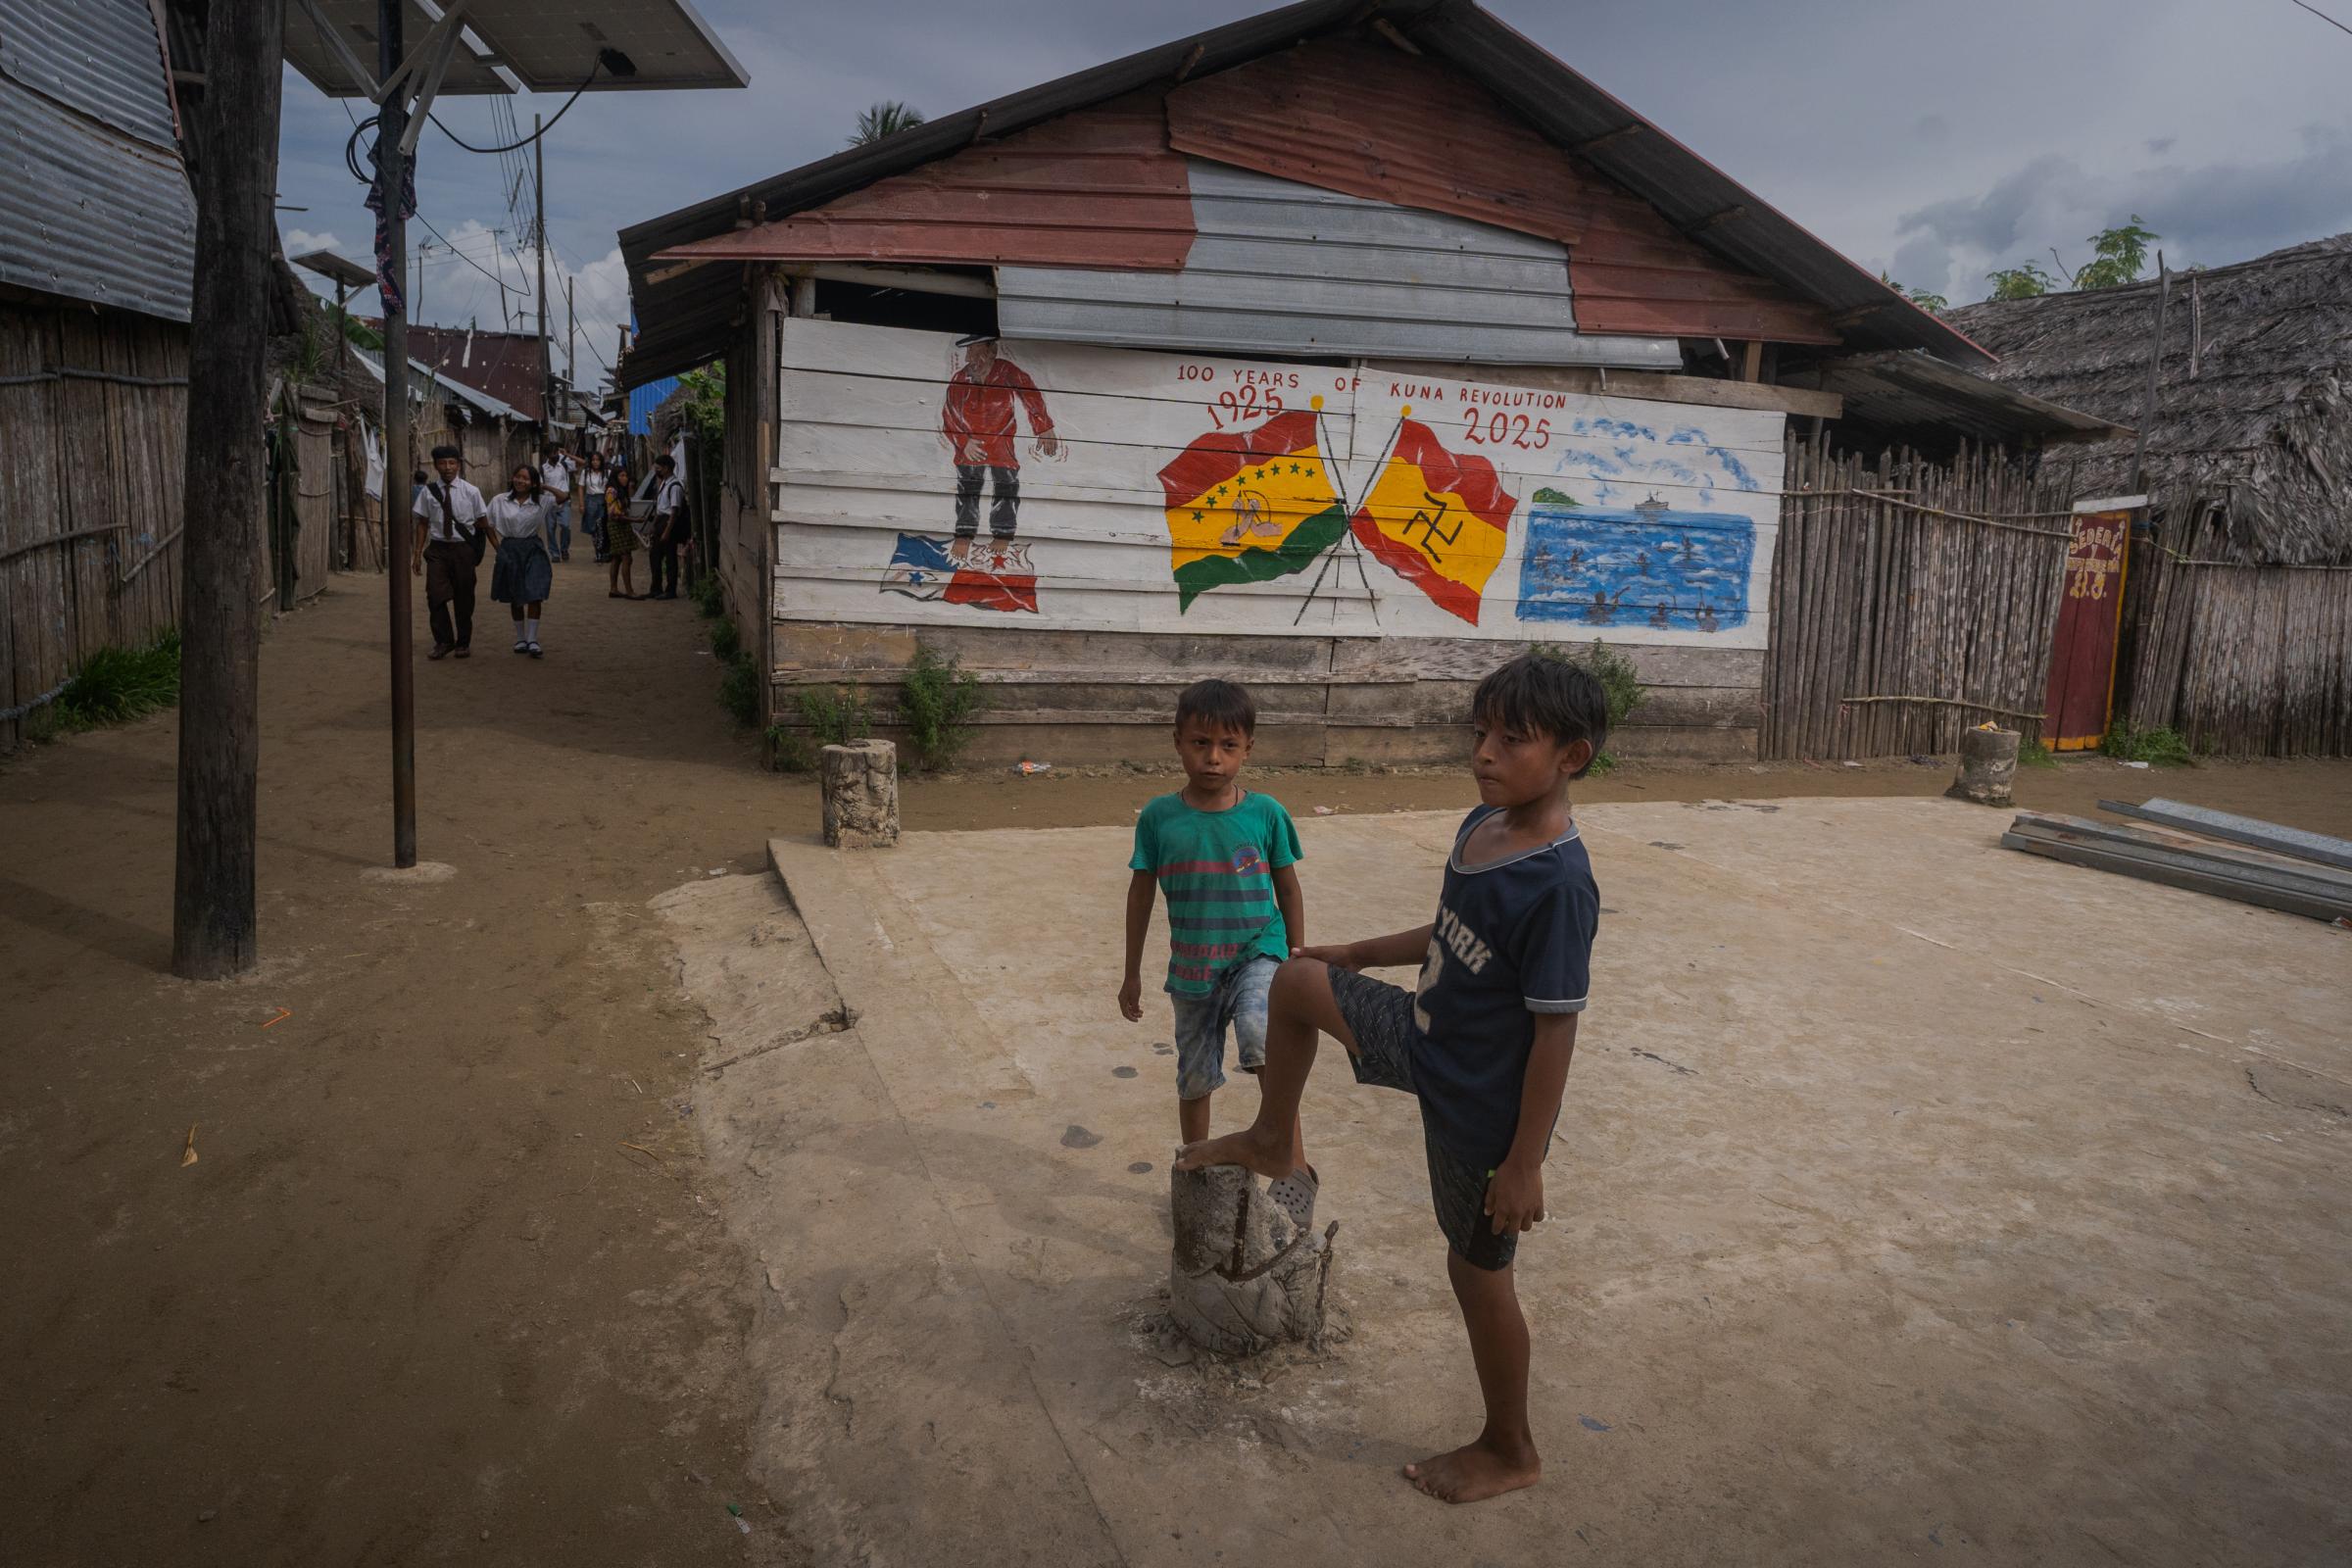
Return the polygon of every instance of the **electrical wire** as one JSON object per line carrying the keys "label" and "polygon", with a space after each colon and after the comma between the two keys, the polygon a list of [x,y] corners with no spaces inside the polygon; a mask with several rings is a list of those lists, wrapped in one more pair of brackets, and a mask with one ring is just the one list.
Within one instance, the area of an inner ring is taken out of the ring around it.
{"label": "electrical wire", "polygon": [[594,80],[598,72],[605,68],[604,54],[601,50],[588,74],[557,112],[529,136],[504,146],[480,147],[469,143],[451,129],[428,110],[427,117],[443,133],[465,150],[480,155],[496,155],[516,152],[538,140],[554,128]]}

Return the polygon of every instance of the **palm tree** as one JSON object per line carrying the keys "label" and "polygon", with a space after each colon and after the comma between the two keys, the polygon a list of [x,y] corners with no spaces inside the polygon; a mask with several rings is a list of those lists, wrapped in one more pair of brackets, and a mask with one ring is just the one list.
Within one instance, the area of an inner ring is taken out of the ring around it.
{"label": "palm tree", "polygon": [[856,131],[849,145],[858,146],[876,141],[924,122],[925,118],[921,111],[900,101],[879,101],[859,113]]}

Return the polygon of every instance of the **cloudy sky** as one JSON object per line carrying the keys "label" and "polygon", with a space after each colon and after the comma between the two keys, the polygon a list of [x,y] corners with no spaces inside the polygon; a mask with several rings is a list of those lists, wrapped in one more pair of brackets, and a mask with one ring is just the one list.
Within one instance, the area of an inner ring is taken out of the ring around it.
{"label": "cloudy sky", "polygon": [[[2168,263],[2218,265],[2352,226],[2352,36],[2283,0],[1487,0],[1492,10],[1864,266],[1961,302],[1984,297],[1989,269],[2058,253],[2071,268],[2089,258],[2084,237],[2136,212],[2160,234]],[[550,276],[573,275],[581,329],[578,380],[600,380],[627,309],[617,228],[837,151],[863,105],[892,97],[940,114],[1265,8],[1251,0],[699,0],[701,11],[750,72],[748,91],[587,96],[546,140]],[[420,147],[419,210],[448,245],[412,223],[412,238],[438,246],[422,261],[420,321],[492,325],[530,310],[531,257],[519,251],[497,158],[469,155],[429,127]],[[372,240],[362,189],[343,169],[347,110],[288,73],[279,195],[289,250],[327,245],[365,261]],[[482,100],[453,100],[441,117],[477,145],[492,140],[492,112]],[[521,125],[556,102],[514,99]],[[2351,24],[2352,0],[2314,0]]]}

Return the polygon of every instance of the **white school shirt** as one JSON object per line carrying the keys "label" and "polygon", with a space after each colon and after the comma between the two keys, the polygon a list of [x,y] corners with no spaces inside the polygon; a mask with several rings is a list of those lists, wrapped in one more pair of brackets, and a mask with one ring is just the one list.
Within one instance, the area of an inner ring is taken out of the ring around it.
{"label": "white school shirt", "polygon": [[567,498],[571,485],[571,471],[568,464],[561,459],[541,466],[540,474],[543,487],[554,494],[559,501]]}
{"label": "white school shirt", "polygon": [[454,543],[463,541],[470,524],[483,517],[488,510],[481,492],[476,486],[462,477],[446,483],[450,510],[446,518],[440,502],[433,492],[444,483],[436,474],[417,493],[414,508],[415,515],[428,522],[428,538],[435,542]]}
{"label": "white school shirt", "polygon": [[654,510],[657,515],[675,514],[684,506],[683,483],[675,476],[660,482]]}
{"label": "white school shirt", "polygon": [[545,495],[533,500],[517,500],[511,491],[504,491],[488,503],[487,514],[492,527],[503,540],[535,537],[540,533],[543,519],[556,503]]}

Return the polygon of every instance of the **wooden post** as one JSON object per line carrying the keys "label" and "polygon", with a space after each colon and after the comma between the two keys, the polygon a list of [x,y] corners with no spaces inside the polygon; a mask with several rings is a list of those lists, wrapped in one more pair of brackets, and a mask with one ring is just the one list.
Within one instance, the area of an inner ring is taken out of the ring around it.
{"label": "wooden post", "polygon": [[[387,453],[383,504],[387,564],[389,692],[393,759],[394,866],[405,869],[416,865],[412,564],[416,523],[408,498],[416,456],[411,433],[408,340],[409,306],[405,296],[383,300],[384,436]],[[390,93],[382,105],[377,141],[378,171],[384,196],[389,273],[396,285],[405,282],[407,255],[406,222],[399,200],[411,162],[400,146],[408,123],[406,87]],[[378,79],[388,78],[403,61],[403,0],[378,0]]]}
{"label": "wooden post", "polygon": [[897,844],[900,832],[895,743],[867,738],[846,745],[825,745],[820,758],[820,798],[824,843],[841,849],[887,848]]}
{"label": "wooden post", "polygon": [[1327,1301],[1336,1222],[1318,1235],[1310,1224],[1302,1230],[1249,1170],[1238,1166],[1218,1166],[1197,1171],[1171,1171],[1171,1210],[1174,1234],[1168,1307],[1172,1323],[1193,1345],[1221,1354],[1254,1354],[1286,1341],[1318,1348],[1342,1326]]}
{"label": "wooden post", "polygon": [[2013,804],[2013,788],[2021,736],[2019,731],[1981,726],[1961,731],[1958,767],[1954,782],[1945,793],[1949,797],[1986,806],[2006,808]]}
{"label": "wooden post", "polygon": [[255,530],[265,503],[266,462],[262,425],[278,147],[283,9],[277,0],[213,0],[206,30],[207,90],[201,114],[197,240],[186,423],[181,623],[182,653],[172,954],[172,971],[185,979],[216,979],[245,972],[257,961],[258,621]]}

